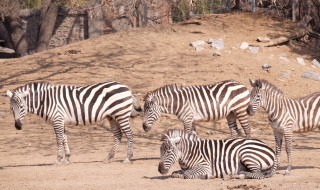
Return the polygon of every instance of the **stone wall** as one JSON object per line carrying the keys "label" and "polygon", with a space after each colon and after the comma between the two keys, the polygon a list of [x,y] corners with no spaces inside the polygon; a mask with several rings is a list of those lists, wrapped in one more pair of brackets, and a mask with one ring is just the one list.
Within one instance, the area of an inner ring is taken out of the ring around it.
{"label": "stone wall", "polygon": [[84,12],[70,12],[68,13],[59,13],[54,31],[54,33],[51,39],[49,44],[49,48],[61,47],[62,46],[75,42],[81,41],[88,38],[88,21],[87,14]]}
{"label": "stone wall", "polygon": [[[59,12],[55,27],[54,32],[49,44],[49,48],[61,47],[67,44],[80,41],[88,38],[88,18],[86,12],[74,12],[66,10],[63,10]],[[36,11],[24,10],[25,12],[21,14],[22,27],[25,32],[24,37],[27,42],[27,46],[22,54],[22,55],[29,54],[36,48],[36,44],[38,36],[38,32],[40,24],[40,12]]]}

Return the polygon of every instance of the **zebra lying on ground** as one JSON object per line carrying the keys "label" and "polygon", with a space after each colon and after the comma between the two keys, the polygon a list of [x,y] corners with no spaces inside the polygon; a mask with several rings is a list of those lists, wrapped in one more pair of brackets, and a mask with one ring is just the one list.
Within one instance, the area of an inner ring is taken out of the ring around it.
{"label": "zebra lying on ground", "polygon": [[250,128],[248,120],[248,116],[246,111],[250,98],[250,93],[246,87],[238,82],[229,80],[223,81],[210,85],[188,86],[178,86],[174,84],[161,87],[147,94],[144,99],[145,103],[144,106],[144,118],[143,127],[145,131],[149,131],[154,123],[161,115],[161,113],[166,113],[175,114],[183,122],[185,131],[189,132],[196,129],[192,122],[199,120],[215,121],[226,117],[231,133],[231,137],[234,138],[240,133],[236,121],[238,119],[245,133],[246,137],[250,137]]}
{"label": "zebra lying on ground", "polygon": [[163,142],[160,148],[160,153],[161,155],[158,170],[162,174],[166,174],[174,163],[178,160],[182,170],[176,171],[171,174],[171,177],[176,178],[194,179],[195,178],[205,179],[212,178],[240,178],[261,179],[272,176],[276,171],[277,166],[275,161],[276,157],[274,151],[264,143],[258,140],[252,139],[239,138],[223,140],[210,140],[198,138],[195,134],[185,132],[182,130],[171,130],[164,134],[161,139]]}
{"label": "zebra lying on ground", "polygon": [[311,94],[302,98],[294,99],[289,98],[285,97],[283,93],[276,87],[267,81],[262,79],[254,81],[250,80],[251,85],[253,88],[251,92],[251,100],[247,110],[249,115],[253,115],[260,106],[267,111],[270,123],[273,129],[275,137],[276,145],[276,153],[279,166],[280,164],[280,158],[283,135],[285,139],[285,144],[288,162],[288,165],[286,170],[285,175],[289,175],[292,167],[291,155],[292,145],[292,137],[293,131],[301,131],[303,132],[315,130],[316,128],[320,128],[320,92]]}
{"label": "zebra lying on ground", "polygon": [[108,156],[108,161],[113,158],[118,145],[122,137],[122,133],[126,134],[128,141],[128,146],[127,157],[123,163],[128,163],[133,155],[132,142],[132,131],[130,127],[129,119],[131,114],[136,111],[142,111],[140,106],[136,101],[128,87],[116,82],[106,82],[81,87],[75,86],[55,85],[47,83],[32,83],[18,88],[12,92],[8,90],[6,95],[10,97],[10,107],[14,116],[16,130],[22,130],[22,121],[28,112],[33,113],[41,117],[47,122],[52,124],[56,135],[58,148],[57,163],[60,163],[63,157],[63,145],[64,147],[66,163],[69,163],[70,152],[65,131],[65,124],[82,125],[89,125],[102,121],[105,126],[108,119],[111,126],[111,130],[114,136],[114,144]]}

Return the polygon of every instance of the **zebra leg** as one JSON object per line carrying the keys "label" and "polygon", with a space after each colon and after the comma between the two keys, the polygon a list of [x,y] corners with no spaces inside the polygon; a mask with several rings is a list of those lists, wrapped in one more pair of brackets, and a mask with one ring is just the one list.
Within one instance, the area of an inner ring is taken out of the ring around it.
{"label": "zebra leg", "polygon": [[130,126],[130,120],[129,122],[130,117],[129,116],[124,119],[116,121],[120,127],[121,131],[126,134],[127,139],[128,143],[127,156],[127,158],[122,162],[126,164],[128,163],[131,163],[130,159],[133,157],[133,134],[132,130]]}
{"label": "zebra leg", "polygon": [[236,119],[236,117],[234,113],[232,112],[226,117],[228,124],[229,128],[231,132],[231,138],[233,139],[240,135],[240,132],[237,126]]}
{"label": "zebra leg", "polygon": [[288,164],[287,168],[285,172],[285,176],[286,176],[290,175],[290,171],[292,167],[291,155],[292,147],[292,131],[291,131],[289,127],[287,129],[289,128],[289,129],[287,132],[286,130],[284,134],[285,140],[285,144],[287,156]]}
{"label": "zebra leg", "polygon": [[281,150],[283,138],[283,134],[279,132],[276,130],[274,130],[275,139],[276,143],[276,160],[278,168],[281,162]]}
{"label": "zebra leg", "polygon": [[[210,171],[208,171],[207,167],[203,166],[196,166],[187,170],[183,170],[182,173],[184,179],[208,179],[210,175],[211,177]],[[177,173],[176,175],[178,175]]]}
{"label": "zebra leg", "polygon": [[52,123],[54,123],[53,125],[56,136],[57,144],[58,148],[58,152],[56,164],[60,164],[63,157],[63,151],[64,137],[65,133],[64,135],[64,126],[60,119],[59,121],[58,119],[58,122],[57,120]]}
{"label": "zebra leg", "polygon": [[250,138],[251,133],[251,129],[249,124],[248,115],[246,112],[241,112],[243,113],[236,113],[236,117],[238,118],[239,122],[243,129],[246,136],[246,138]]}
{"label": "zebra leg", "polygon": [[109,153],[107,159],[103,162],[105,163],[109,163],[112,158],[114,158],[114,156],[120,142],[121,142],[122,134],[122,133],[119,127],[118,126],[118,125],[114,119],[108,119],[111,127],[111,132],[113,133],[114,137],[114,143],[112,147],[110,152]]}
{"label": "zebra leg", "polygon": [[190,110],[186,110],[186,111],[187,112],[182,115],[178,115],[178,118],[182,121],[184,126],[184,130],[189,133],[191,132],[192,133],[196,134],[196,129],[194,125],[193,126],[194,118],[193,114]]}
{"label": "zebra leg", "polygon": [[70,153],[71,155],[67,140],[67,136],[64,132],[63,137],[63,141],[65,153],[66,164],[69,164],[70,163],[69,158],[70,160]]}
{"label": "zebra leg", "polygon": [[[260,170],[255,170],[257,171],[250,172],[244,171],[240,171],[239,173],[240,175],[238,176],[244,175],[245,180],[246,179],[264,179],[265,176],[264,175]],[[243,178],[239,178],[242,179],[243,179]]]}
{"label": "zebra leg", "polygon": [[183,171],[181,170],[176,171],[172,172],[171,177],[174,178],[184,178]]}

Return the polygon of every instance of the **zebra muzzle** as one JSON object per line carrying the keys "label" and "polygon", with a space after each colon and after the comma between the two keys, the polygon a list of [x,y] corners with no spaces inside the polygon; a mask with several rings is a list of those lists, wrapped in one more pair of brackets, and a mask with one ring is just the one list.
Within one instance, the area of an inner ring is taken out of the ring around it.
{"label": "zebra muzzle", "polygon": [[158,166],[158,169],[159,173],[163,174],[163,175],[168,173],[169,170],[164,167],[164,163],[162,162],[160,162]]}
{"label": "zebra muzzle", "polygon": [[143,128],[145,132],[149,132],[151,130],[151,126],[150,128],[146,123],[143,123]]}
{"label": "zebra muzzle", "polygon": [[15,127],[17,130],[21,130],[22,128],[22,122],[20,120],[16,120],[15,123]]}

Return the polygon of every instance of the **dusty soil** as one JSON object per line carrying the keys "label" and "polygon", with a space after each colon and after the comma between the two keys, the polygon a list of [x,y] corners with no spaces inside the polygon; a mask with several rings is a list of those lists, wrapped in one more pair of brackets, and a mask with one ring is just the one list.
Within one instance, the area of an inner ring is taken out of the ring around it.
{"label": "dusty soil", "polygon": [[[319,134],[315,132],[294,135],[293,169],[290,176],[283,176],[287,162],[285,151],[282,152],[282,164],[276,175],[269,179],[259,180],[233,180],[225,181],[221,179],[205,180],[193,180],[173,179],[156,171],[159,158],[160,135],[168,129],[182,128],[182,124],[174,116],[165,115],[158,121],[150,132],[145,133],[142,128],[142,118],[133,119],[134,143],[134,155],[132,164],[124,165],[122,161],[126,155],[127,142],[124,138],[113,161],[107,165],[102,162],[111,148],[113,138],[110,131],[97,125],[89,126],[67,126],[68,139],[71,150],[71,164],[66,166],[53,166],[57,150],[53,127],[34,115],[27,115],[23,130],[19,131],[15,129],[12,115],[9,108],[9,101],[5,94],[6,90],[15,88],[29,82],[44,81],[59,84],[79,85],[111,80],[115,80],[128,85],[143,104],[142,98],[145,93],[168,83],[175,83],[188,85],[197,84],[208,84],[227,79],[235,79],[250,87],[248,79],[264,78],[276,85],[289,97],[300,97],[319,90],[320,82],[300,77],[306,70],[320,73],[320,69],[311,66],[314,52],[304,42],[259,49],[259,53],[253,53],[238,48],[243,40],[253,44],[257,36],[268,36],[273,38],[288,34],[296,27],[289,21],[280,21],[258,15],[244,13],[230,14],[205,16],[200,19],[201,25],[186,25],[174,24],[135,29],[108,35],[25,57],[18,59],[0,61],[0,93],[0,122],[0,188],[5,189],[150,189],[299,189],[320,189],[320,177],[319,158],[320,139]],[[266,113],[262,110],[251,118],[252,136],[261,139],[273,147],[275,146],[273,134],[268,122]],[[225,119],[217,122],[200,122],[198,129],[199,135],[204,138],[219,139],[227,138],[229,134]],[[197,40],[207,40],[211,38],[223,38],[226,47],[220,51],[221,56],[212,56],[214,50],[207,46],[200,52],[196,52],[188,43]],[[296,63],[296,56],[305,58],[306,65],[302,66]],[[268,64],[272,66],[270,73],[261,69],[261,64]],[[289,57],[287,62],[279,59],[284,53]],[[177,162],[169,172],[179,169]],[[290,75],[283,77],[284,72]]]}

